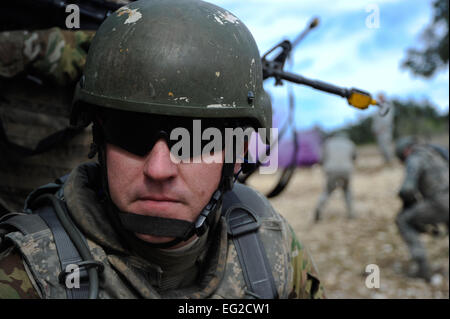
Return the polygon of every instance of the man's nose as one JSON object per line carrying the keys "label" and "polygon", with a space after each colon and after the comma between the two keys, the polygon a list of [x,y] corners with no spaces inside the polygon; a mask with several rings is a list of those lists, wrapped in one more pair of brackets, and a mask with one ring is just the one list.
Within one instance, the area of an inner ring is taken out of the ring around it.
{"label": "man's nose", "polygon": [[172,161],[170,155],[170,150],[165,140],[161,137],[155,144],[152,149],[146,157],[144,165],[143,173],[148,177],[154,180],[164,180],[169,179],[176,176],[177,172],[177,164]]}

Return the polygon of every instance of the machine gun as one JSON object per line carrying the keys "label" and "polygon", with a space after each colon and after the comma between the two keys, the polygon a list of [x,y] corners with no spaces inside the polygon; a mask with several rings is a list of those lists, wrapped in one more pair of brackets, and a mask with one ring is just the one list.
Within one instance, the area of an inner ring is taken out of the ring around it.
{"label": "machine gun", "polygon": [[[381,116],[385,116],[390,109],[384,104],[380,103],[373,98],[370,93],[356,88],[347,88],[341,87],[322,81],[310,79],[298,74],[288,72],[284,70],[286,62],[290,58],[293,51],[309,32],[319,24],[319,18],[314,18],[300,34],[293,41],[285,40],[276,45],[264,54],[261,59],[263,68],[263,81],[271,78],[275,78],[275,85],[283,85],[283,80],[293,83],[309,86],[317,90],[340,96],[347,99],[349,105],[361,109],[366,109],[372,105],[379,106]],[[296,132],[294,128],[293,132],[294,150],[290,165],[284,169],[278,183],[266,196],[269,198],[276,196],[284,190],[294,173],[296,166],[296,158],[299,148]],[[242,168],[243,175],[239,176],[239,181],[243,183],[260,167],[264,159],[258,159],[257,163],[243,163]],[[293,125],[294,111],[294,102],[293,93],[290,91],[289,104],[289,113],[287,122],[281,129],[277,140],[273,143],[278,143],[278,140],[282,138],[288,127]],[[280,51],[273,59],[268,58],[276,49]],[[275,144],[269,146],[268,152],[270,155],[270,150]]]}
{"label": "machine gun", "polygon": [[[309,86],[315,89],[336,95],[346,98],[349,104],[359,109],[366,109],[371,105],[375,105],[381,108],[382,114],[386,114],[388,110],[383,104],[377,102],[368,92],[355,88],[344,88],[322,81],[310,79],[300,75],[284,71],[285,62],[298,44],[310,31],[318,25],[318,20],[316,17],[308,26],[292,43],[288,40],[285,40],[275,46],[263,55],[262,59],[263,69],[263,79],[265,80],[272,77],[275,78],[275,85],[282,85],[284,80],[294,83]],[[272,60],[268,59],[268,55],[275,51],[278,47],[282,51]]]}

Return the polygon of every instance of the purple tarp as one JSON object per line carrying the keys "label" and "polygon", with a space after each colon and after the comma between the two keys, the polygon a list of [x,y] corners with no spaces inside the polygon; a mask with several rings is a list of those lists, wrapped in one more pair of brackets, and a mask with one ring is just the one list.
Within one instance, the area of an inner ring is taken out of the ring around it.
{"label": "purple tarp", "polygon": [[[319,162],[321,154],[321,148],[322,140],[320,131],[314,129],[296,132],[299,146],[297,157],[297,166],[310,166]],[[278,153],[278,167],[286,167],[292,162],[292,154],[294,150],[294,142],[292,139],[292,133],[287,133],[285,137],[279,142]],[[254,159],[255,151],[256,135],[253,135],[250,144],[250,153]],[[260,142],[258,145],[258,154],[262,155],[265,149],[264,145]],[[273,152],[269,158],[273,161],[273,156],[276,156]]]}

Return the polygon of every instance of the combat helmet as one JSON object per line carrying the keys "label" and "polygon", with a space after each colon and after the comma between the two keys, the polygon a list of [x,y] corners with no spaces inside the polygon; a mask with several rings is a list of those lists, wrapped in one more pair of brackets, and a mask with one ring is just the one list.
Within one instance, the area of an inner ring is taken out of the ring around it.
{"label": "combat helmet", "polygon": [[255,128],[270,128],[272,119],[271,108],[266,105],[262,82],[262,67],[257,46],[251,34],[243,22],[229,12],[212,4],[197,0],[151,0],[133,2],[110,15],[99,28],[91,44],[83,76],[80,81],[75,94],[71,123],[77,125],[87,125],[90,120],[86,113],[92,105],[134,112],[164,115],[209,118],[247,118]]}
{"label": "combat helmet", "polygon": [[[271,129],[272,116],[270,100],[262,87],[262,67],[258,49],[253,37],[243,22],[226,10],[212,4],[198,0],[148,0],[134,2],[118,10],[107,18],[97,31],[89,49],[84,74],[76,87],[71,118],[72,125],[85,126],[94,121],[94,138],[99,146],[99,160],[103,170],[103,184],[107,187],[105,154],[96,124],[94,111],[98,109],[126,112],[141,115],[215,119],[222,121],[227,118],[245,120],[251,127]],[[195,222],[187,225],[173,219],[154,219],[147,215],[148,234],[154,234],[159,229],[173,228],[174,232],[165,236],[178,238],[164,246],[168,247],[188,238],[194,233],[201,236],[212,221],[224,193],[232,188],[234,163],[224,163],[221,180],[218,188]],[[109,198],[113,212],[112,217],[119,228],[128,230],[127,237],[133,232],[142,233],[142,222],[134,220],[134,214],[120,213]]]}

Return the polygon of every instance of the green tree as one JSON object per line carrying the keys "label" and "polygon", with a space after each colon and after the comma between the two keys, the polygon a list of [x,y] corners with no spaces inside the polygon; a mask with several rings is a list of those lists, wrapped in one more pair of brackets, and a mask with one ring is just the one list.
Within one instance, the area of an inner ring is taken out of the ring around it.
{"label": "green tree", "polygon": [[435,0],[433,3],[433,12],[434,16],[430,25],[426,27],[422,34],[422,40],[424,41],[425,45],[424,49],[408,49],[406,58],[402,63],[402,67],[409,69],[415,74],[428,78],[432,76],[437,70],[447,67],[449,59],[449,0]]}
{"label": "green tree", "polygon": [[398,100],[393,100],[391,101],[395,109],[394,126],[394,137],[396,138],[407,135],[419,135],[428,138],[436,134],[439,134],[446,131],[448,132],[448,115],[441,115],[435,110],[438,109],[428,101],[416,101],[411,99],[406,101]]}
{"label": "green tree", "polygon": [[[394,99],[390,101],[394,108],[395,113],[394,120],[394,138],[409,135],[415,135],[427,138],[444,133],[448,133],[449,128],[448,123],[449,116],[448,113],[444,115],[439,114],[436,107],[426,100],[418,101],[411,99],[405,100]],[[336,131],[345,131],[356,144],[368,144],[376,141],[371,129],[372,125],[372,117],[369,116],[360,120],[358,123]]]}

